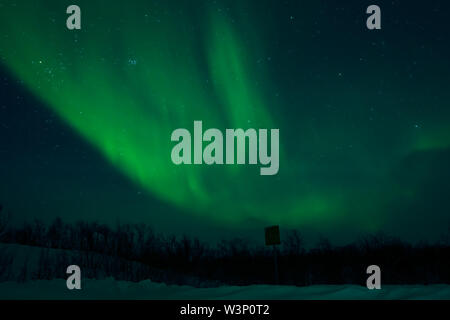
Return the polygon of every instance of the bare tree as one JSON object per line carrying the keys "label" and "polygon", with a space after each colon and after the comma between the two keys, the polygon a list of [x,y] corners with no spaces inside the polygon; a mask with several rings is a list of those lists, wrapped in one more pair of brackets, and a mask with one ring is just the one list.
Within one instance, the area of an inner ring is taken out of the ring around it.
{"label": "bare tree", "polygon": [[283,243],[284,250],[286,254],[296,256],[303,255],[305,251],[304,246],[304,239],[302,235],[299,231],[295,230],[293,230],[288,232],[286,237]]}

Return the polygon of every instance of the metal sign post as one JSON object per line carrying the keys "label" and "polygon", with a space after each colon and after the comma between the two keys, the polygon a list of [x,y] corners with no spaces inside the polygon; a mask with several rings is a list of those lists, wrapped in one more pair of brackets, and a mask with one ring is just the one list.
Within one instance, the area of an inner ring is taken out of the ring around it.
{"label": "metal sign post", "polygon": [[281,243],[280,239],[280,235],[279,226],[277,225],[265,228],[265,244],[268,246],[273,246],[274,263],[274,267],[275,277],[274,275],[275,283],[278,284],[279,282],[278,263],[277,254],[277,250],[276,246],[280,244]]}

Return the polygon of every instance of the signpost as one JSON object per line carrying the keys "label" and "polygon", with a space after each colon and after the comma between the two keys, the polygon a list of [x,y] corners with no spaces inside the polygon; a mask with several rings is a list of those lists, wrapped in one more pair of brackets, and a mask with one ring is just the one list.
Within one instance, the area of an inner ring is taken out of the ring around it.
{"label": "signpost", "polygon": [[272,226],[265,228],[265,244],[268,246],[273,246],[274,258],[274,265],[275,279],[275,283],[278,284],[279,283],[278,268],[277,255],[277,251],[276,246],[280,244],[281,244],[279,227],[277,224],[276,226]]}

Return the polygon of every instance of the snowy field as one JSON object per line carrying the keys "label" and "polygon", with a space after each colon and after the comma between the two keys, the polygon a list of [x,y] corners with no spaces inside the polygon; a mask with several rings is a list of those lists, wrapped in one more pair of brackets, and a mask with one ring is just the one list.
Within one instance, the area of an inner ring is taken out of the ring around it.
{"label": "snowy field", "polygon": [[[21,284],[15,281],[5,282],[0,282],[0,299],[163,299],[223,299],[238,300],[243,299],[264,300],[279,299],[283,300],[298,299],[445,299],[450,300],[450,285],[440,285],[382,286],[382,290],[369,290],[365,287],[353,285],[318,285],[306,287],[262,285],[242,286],[225,286],[214,288],[198,288],[190,286],[184,286],[168,285],[147,280],[138,283],[108,279],[102,280],[82,279],[82,290],[71,291],[67,289],[65,279],[31,281],[31,275],[39,270],[39,258],[42,252],[42,248],[8,244],[0,244],[0,258],[9,254],[13,256],[13,262],[9,269],[5,271],[13,274],[16,280],[16,272],[22,272],[26,266],[27,280]],[[65,251],[50,248],[50,255],[57,256]],[[70,256],[74,252],[65,252]]]}
{"label": "snowy field", "polygon": [[258,285],[241,287],[231,286],[226,286],[215,288],[197,288],[186,286],[173,286],[147,281],[136,283],[108,279],[104,280],[92,280],[86,279],[82,281],[82,290],[69,291],[66,287],[65,279],[59,280],[42,280],[23,283],[9,282],[0,283],[0,299],[164,299],[228,299],[232,300],[247,299],[261,300],[268,299],[284,299],[288,300],[297,299],[386,299],[450,299],[450,285],[435,285],[425,286],[421,285],[407,286],[386,286],[379,290],[369,290],[364,287],[352,285],[337,285],[329,286],[325,285],[305,287]]}

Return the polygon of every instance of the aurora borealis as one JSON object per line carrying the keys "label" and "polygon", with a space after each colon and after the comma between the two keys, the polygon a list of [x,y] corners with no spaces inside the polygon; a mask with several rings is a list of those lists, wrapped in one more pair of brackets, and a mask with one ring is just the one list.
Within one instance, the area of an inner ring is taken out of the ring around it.
{"label": "aurora borealis", "polygon": [[[441,22],[450,12],[445,1],[420,4],[378,1],[383,13],[383,30],[370,31],[365,28],[365,8],[372,3],[325,1],[129,1],[28,1],[0,0],[0,63],[9,80],[19,83],[36,104],[27,108],[17,108],[15,99],[5,98],[0,112],[2,161],[0,180],[23,184],[13,190],[6,185],[0,187],[0,201],[21,212],[8,197],[27,198],[28,194],[57,203],[50,209],[41,206],[28,216],[47,217],[65,214],[80,198],[76,192],[112,188],[100,172],[106,167],[124,179],[114,178],[121,185],[101,198],[87,197],[81,208],[95,207],[88,218],[108,219],[108,215],[151,222],[155,219],[153,207],[164,206],[164,216],[192,217],[206,225],[232,229],[254,225],[279,224],[283,227],[309,229],[344,237],[350,230],[356,234],[383,230],[401,236],[423,239],[435,237],[450,224],[449,184],[450,134],[450,51],[448,26]],[[175,166],[170,159],[173,144],[169,137],[175,128],[191,128],[194,120],[201,120],[207,128],[280,128],[280,170],[276,176],[259,176],[259,166]],[[50,167],[61,159],[61,152],[71,155],[65,159],[69,171],[89,170],[87,177],[62,176],[64,191],[46,177],[51,168],[34,164],[33,179],[40,181],[55,194],[41,194],[25,182],[25,170],[16,164],[39,155]],[[47,135],[43,143],[39,135],[17,129],[44,130],[32,122],[34,116],[19,115],[17,110],[55,116],[56,125],[73,134],[64,138]],[[75,3],[82,8],[82,27],[81,31],[69,31],[65,26],[67,6]],[[116,207],[112,204],[124,189],[139,189],[142,206],[136,205],[136,197],[122,196],[134,204]],[[94,162],[83,161],[70,151],[75,145],[99,156]],[[32,147],[24,149],[16,147],[19,139],[26,139]],[[39,143],[57,144],[62,147],[39,150]],[[180,223],[179,229],[190,229],[188,222]],[[24,122],[19,126],[10,125],[20,118]],[[0,96],[16,95],[4,90]]]}

